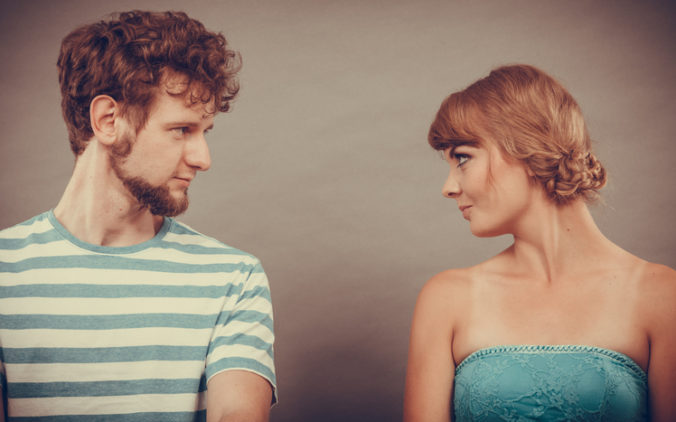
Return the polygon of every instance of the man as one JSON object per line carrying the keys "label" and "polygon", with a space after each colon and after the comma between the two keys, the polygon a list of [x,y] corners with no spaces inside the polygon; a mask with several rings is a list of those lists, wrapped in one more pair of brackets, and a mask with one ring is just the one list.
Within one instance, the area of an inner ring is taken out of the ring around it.
{"label": "man", "polygon": [[213,125],[215,113],[227,111],[239,88],[235,76],[239,68],[239,55],[227,48],[225,39],[183,13],[157,13],[134,11],[75,30],[64,39],[57,64],[62,94],[62,106],[76,163],[71,180],[56,208],[0,233],[0,379],[2,383],[2,420],[88,421],[93,420],[138,421],[267,421],[270,404],[276,401],[274,365],[272,309],[266,276],[256,258],[197,232],[171,218],[188,208],[187,188],[198,171],[206,171],[211,165],[205,134]]}

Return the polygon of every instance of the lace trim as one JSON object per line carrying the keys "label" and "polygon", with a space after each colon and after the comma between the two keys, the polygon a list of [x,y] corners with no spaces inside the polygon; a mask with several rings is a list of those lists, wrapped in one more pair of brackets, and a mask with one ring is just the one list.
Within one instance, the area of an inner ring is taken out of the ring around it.
{"label": "lace trim", "polygon": [[480,349],[467,356],[455,369],[456,375],[461,369],[461,368],[470,362],[485,356],[501,353],[559,353],[586,352],[598,354],[612,359],[621,363],[626,367],[634,372],[641,380],[647,384],[647,375],[639,365],[635,361],[625,354],[612,350],[594,346],[578,345],[499,345]]}

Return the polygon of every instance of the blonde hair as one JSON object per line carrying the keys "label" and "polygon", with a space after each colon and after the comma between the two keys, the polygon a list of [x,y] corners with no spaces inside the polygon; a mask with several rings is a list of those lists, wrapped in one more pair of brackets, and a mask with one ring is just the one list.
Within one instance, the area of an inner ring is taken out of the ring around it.
{"label": "blonde hair", "polygon": [[543,71],[528,65],[515,65],[496,68],[486,77],[477,81],[465,89],[452,94],[444,100],[430,128],[428,140],[433,149],[443,150],[468,141],[493,142],[508,156],[520,161],[530,170],[552,200],[559,204],[564,204],[578,198],[589,201],[598,197],[598,190],[606,184],[606,171],[591,151],[591,141],[579,105],[563,86]]}

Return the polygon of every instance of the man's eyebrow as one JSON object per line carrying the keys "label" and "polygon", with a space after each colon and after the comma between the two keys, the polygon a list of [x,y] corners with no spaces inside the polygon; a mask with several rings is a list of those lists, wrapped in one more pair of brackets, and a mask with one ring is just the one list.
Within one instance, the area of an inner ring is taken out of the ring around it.
{"label": "man's eyebrow", "polygon": [[[175,121],[168,122],[163,126],[168,127],[176,127],[183,126],[194,127],[198,127],[200,124],[200,122],[195,121],[177,120]],[[212,123],[211,125],[204,129],[206,130],[210,130],[214,128],[214,124]]]}
{"label": "man's eyebrow", "polygon": [[175,120],[173,121],[169,121],[165,123],[165,126],[198,126],[200,122],[189,120]]}

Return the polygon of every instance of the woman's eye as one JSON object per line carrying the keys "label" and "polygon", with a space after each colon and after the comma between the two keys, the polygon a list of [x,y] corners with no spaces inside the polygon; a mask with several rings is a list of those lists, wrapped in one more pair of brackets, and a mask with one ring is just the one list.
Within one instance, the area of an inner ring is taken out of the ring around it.
{"label": "woman's eye", "polygon": [[468,155],[462,154],[454,154],[454,158],[458,163],[458,167],[459,167],[465,164],[470,157]]}

